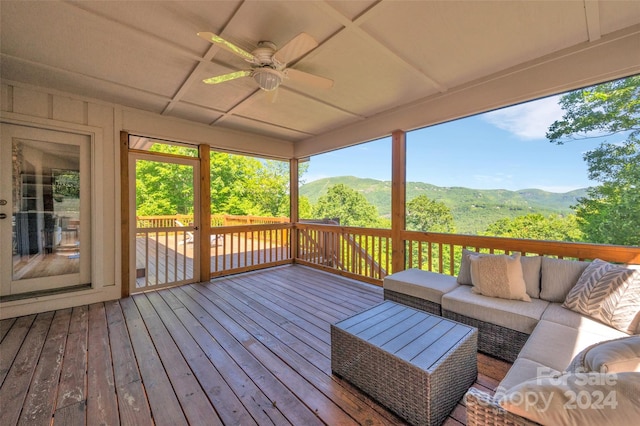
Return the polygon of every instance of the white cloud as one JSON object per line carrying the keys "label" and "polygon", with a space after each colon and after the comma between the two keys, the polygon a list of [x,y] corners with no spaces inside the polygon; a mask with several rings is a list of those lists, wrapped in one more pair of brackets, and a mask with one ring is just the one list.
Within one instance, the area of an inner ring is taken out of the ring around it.
{"label": "white cloud", "polygon": [[558,103],[560,96],[550,97],[490,112],[482,115],[482,118],[489,123],[503,130],[507,131],[524,140],[540,139],[544,139],[550,125],[555,121],[562,117],[562,110]]}

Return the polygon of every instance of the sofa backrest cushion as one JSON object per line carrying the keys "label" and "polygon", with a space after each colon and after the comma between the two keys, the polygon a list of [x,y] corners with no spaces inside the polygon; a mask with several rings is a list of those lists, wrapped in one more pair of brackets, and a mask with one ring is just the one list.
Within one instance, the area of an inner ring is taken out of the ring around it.
{"label": "sofa backrest cushion", "polygon": [[526,290],[528,295],[533,298],[540,298],[541,265],[542,257],[540,256],[522,256],[521,261],[524,279],[526,284]]}
{"label": "sofa backrest cushion", "polygon": [[[522,256],[521,261],[527,294],[533,298],[540,298],[540,282],[541,256]],[[492,256],[489,254],[483,253],[479,253],[464,248],[462,251],[461,265],[457,279],[458,284],[467,285],[473,285],[471,275],[469,256],[473,255]]]}
{"label": "sofa backrest cushion", "polygon": [[472,285],[472,281],[470,267],[470,258],[469,260],[470,255],[476,255],[479,253],[472,251],[463,248],[462,253],[460,269],[458,274],[457,279],[458,284],[465,285]]}
{"label": "sofa backrest cushion", "polygon": [[540,298],[552,302],[562,303],[571,289],[576,283],[590,262],[566,260],[543,257],[541,263],[541,285]]}

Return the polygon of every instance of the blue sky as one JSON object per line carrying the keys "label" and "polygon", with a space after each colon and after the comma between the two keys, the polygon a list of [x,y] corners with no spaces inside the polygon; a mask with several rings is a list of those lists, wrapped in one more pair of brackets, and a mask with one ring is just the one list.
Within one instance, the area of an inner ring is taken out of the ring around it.
{"label": "blue sky", "polygon": [[[582,154],[600,145],[601,139],[576,140],[560,145],[552,144],[544,136],[551,123],[562,117],[562,111],[558,104],[559,95],[539,100],[411,132],[407,136],[407,181],[419,181],[441,186],[460,186],[479,189],[500,189],[517,190],[529,188],[536,188],[554,192],[565,192],[594,185],[587,177],[587,167]],[[391,180],[390,150],[391,145],[390,138],[379,140],[312,157],[310,161],[308,172],[301,178],[307,183],[321,178],[346,175],[384,180]],[[609,137],[608,142],[614,142],[622,136]]]}

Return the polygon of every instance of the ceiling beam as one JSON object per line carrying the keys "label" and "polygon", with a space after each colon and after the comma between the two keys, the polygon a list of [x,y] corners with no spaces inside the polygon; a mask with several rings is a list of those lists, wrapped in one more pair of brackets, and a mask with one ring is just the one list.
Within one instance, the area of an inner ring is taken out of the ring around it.
{"label": "ceiling beam", "polygon": [[589,41],[593,42],[600,39],[602,35],[600,25],[599,1],[588,0],[584,0],[585,12],[586,23]]}
{"label": "ceiling beam", "polygon": [[[341,13],[326,2],[320,2],[316,4],[317,7],[344,27],[342,31],[348,31],[352,32],[368,42],[375,45],[385,54],[387,58],[414,72],[423,82],[437,88],[438,92],[445,92],[449,89],[444,85],[433,78],[425,71],[406,58],[399,55],[386,45],[361,28],[364,23],[380,12],[380,7],[377,7],[384,1],[380,1],[368,9],[352,21],[347,18]],[[330,38],[332,38],[341,32],[339,31]]]}
{"label": "ceiling beam", "polygon": [[[216,44],[212,44],[202,57],[198,57],[198,62],[181,85],[163,111],[162,114],[165,115],[169,114],[181,100],[194,83],[199,80],[197,77],[200,73],[221,49]],[[221,33],[223,33],[237,15],[244,2],[241,2],[231,15],[227,22],[222,26]]]}
{"label": "ceiling beam", "polygon": [[[94,10],[88,8],[81,2],[77,2],[63,1],[62,3],[68,6],[81,10],[85,13],[95,16],[117,26],[122,30],[125,30],[136,34],[136,35],[159,44],[163,44],[163,49],[165,49],[181,56],[197,61],[201,58],[197,53],[188,51],[185,47],[178,44],[168,39],[159,36],[158,34],[145,31],[138,28],[114,19],[110,16],[108,16]],[[114,30],[114,32],[121,31],[119,30]]]}
{"label": "ceiling beam", "polygon": [[[28,64],[32,67],[68,75],[70,79],[83,79],[99,84],[94,84],[95,88],[100,84],[106,84],[124,89],[129,92],[145,94],[145,95],[156,98],[160,101],[168,102],[170,98],[164,95],[124,84],[110,80],[89,75],[72,70],[58,67],[34,61],[21,57],[14,56],[4,53],[0,53],[0,58],[4,58],[23,63]],[[112,102],[114,100],[108,100],[108,102]]]}

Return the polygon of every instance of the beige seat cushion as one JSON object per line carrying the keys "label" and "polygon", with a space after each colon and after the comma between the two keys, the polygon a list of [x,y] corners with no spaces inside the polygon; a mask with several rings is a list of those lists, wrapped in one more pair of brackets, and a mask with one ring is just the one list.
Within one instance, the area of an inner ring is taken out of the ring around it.
{"label": "beige seat cushion", "polygon": [[456,277],[448,275],[430,272],[414,268],[392,274],[384,278],[383,287],[387,289],[440,304],[443,295],[460,286],[456,281]]}
{"label": "beige seat cushion", "polygon": [[453,312],[482,321],[491,323],[527,334],[532,332],[549,303],[539,299],[533,299],[529,302],[496,298],[476,294],[471,291],[471,287],[461,286],[442,296],[442,309]]}
{"label": "beige seat cushion", "polygon": [[603,341],[626,336],[626,334],[612,328],[610,332],[607,336],[589,332],[586,327],[576,328],[545,320],[541,320],[538,324],[518,356],[534,361],[558,371],[564,371],[579,352],[591,345]]}
{"label": "beige seat cushion", "polygon": [[496,397],[500,393],[505,391],[523,382],[537,377],[542,374],[548,374],[550,375],[561,374],[561,371],[555,370],[537,362],[525,358],[519,357],[515,361],[499,385],[496,391]]}
{"label": "beige seat cushion", "polygon": [[542,316],[542,320],[545,320],[562,324],[574,328],[580,328],[593,334],[597,334],[602,336],[604,340],[609,340],[613,334],[617,335],[621,335],[617,330],[590,317],[573,311],[564,307],[558,303],[550,303]]}

